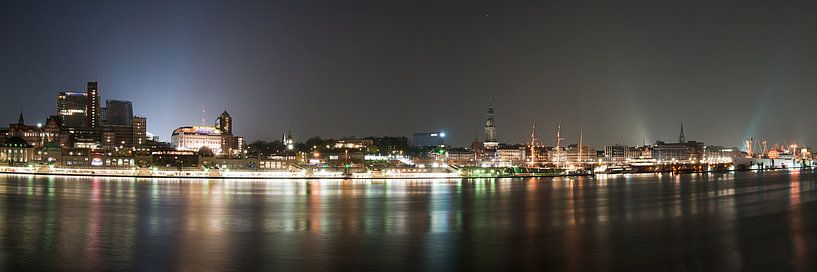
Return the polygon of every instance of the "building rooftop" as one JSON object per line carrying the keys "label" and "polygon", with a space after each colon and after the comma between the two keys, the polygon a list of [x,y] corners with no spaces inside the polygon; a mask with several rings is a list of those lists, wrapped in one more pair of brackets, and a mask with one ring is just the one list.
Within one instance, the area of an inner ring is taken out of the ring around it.
{"label": "building rooftop", "polygon": [[186,127],[179,127],[173,131],[172,135],[215,135],[213,136],[221,135],[221,131],[213,127],[201,126],[190,126]]}

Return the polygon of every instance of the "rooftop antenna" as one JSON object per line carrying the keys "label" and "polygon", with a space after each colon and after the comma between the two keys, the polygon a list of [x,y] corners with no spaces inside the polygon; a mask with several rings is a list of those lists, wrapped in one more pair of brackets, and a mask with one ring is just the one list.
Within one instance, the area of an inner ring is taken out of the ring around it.
{"label": "rooftop antenna", "polygon": [[202,113],[201,126],[206,126],[206,114],[205,107],[203,104],[202,109]]}

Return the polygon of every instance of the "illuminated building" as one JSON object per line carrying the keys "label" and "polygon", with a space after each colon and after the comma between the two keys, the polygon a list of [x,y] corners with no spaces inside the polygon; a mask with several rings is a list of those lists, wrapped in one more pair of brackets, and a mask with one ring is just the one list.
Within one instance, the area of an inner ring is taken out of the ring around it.
{"label": "illuminated building", "polygon": [[133,132],[133,128],[130,126],[104,126],[100,128],[101,142],[101,146],[108,148],[125,148],[134,147]]}
{"label": "illuminated building", "polygon": [[440,146],[445,144],[445,140],[446,134],[440,130],[435,132],[419,132],[413,134],[413,138],[412,145],[422,147],[435,147]]}
{"label": "illuminated building", "polygon": [[99,128],[67,128],[63,127],[61,130],[60,141],[61,145],[65,147],[74,147],[93,148],[97,148],[101,143],[101,132]]}
{"label": "illuminated building", "polygon": [[239,136],[227,135],[222,134],[222,149],[223,155],[230,157],[238,157],[243,155],[245,143],[244,138]]}
{"label": "illuminated building", "polygon": [[704,146],[702,156],[703,161],[712,163],[731,162],[736,158],[740,156],[740,150],[734,147],[732,148],[728,148],[721,146],[717,146],[712,145],[708,146]]}
{"label": "illuminated building", "polygon": [[131,122],[132,128],[132,137],[133,145],[138,147],[147,143],[147,131],[146,129],[147,125],[146,118],[137,116],[133,118]]}
{"label": "illuminated building", "polygon": [[45,142],[60,142],[60,132],[62,127],[59,116],[50,116],[46,121],[45,126],[41,129],[45,137],[46,137]]}
{"label": "illuminated building", "polygon": [[82,137],[80,138],[75,138],[73,141],[73,147],[75,148],[94,149],[98,149],[101,144],[99,139],[98,141],[98,137]]}
{"label": "illuminated building", "polygon": [[84,127],[86,123],[86,118],[87,100],[86,93],[72,92],[59,92],[57,96],[57,113],[60,118],[60,122],[63,127],[77,128]]}
{"label": "illuminated building", "polygon": [[704,142],[690,141],[686,141],[683,129],[683,124],[681,124],[681,128],[679,136],[679,141],[676,143],[666,143],[662,141],[657,141],[652,148],[652,157],[660,162],[687,161],[697,161],[701,159],[704,145]]}
{"label": "illuminated building", "polygon": [[15,124],[9,124],[8,137],[18,137],[24,139],[28,143],[35,147],[41,147],[48,139],[47,135],[43,132],[42,127],[42,123],[37,126],[26,125],[24,119],[22,111],[18,118],[18,122]]}
{"label": "illuminated building", "polygon": [[171,138],[171,143],[176,150],[185,151],[199,151],[202,147],[206,147],[217,156],[235,157],[244,156],[244,150],[245,142],[243,137],[232,135],[233,127],[232,118],[225,110],[217,119],[213,127],[199,126],[181,127],[173,131]]}
{"label": "illuminated building", "polygon": [[130,101],[122,100],[106,100],[105,115],[106,116],[104,124],[107,126],[113,126],[130,127],[133,120],[133,115],[132,104]]}
{"label": "illuminated building", "polygon": [[518,145],[520,146],[504,146],[496,148],[496,157],[499,162],[505,163],[516,164],[525,163],[527,160],[528,150],[526,146]]}
{"label": "illuminated building", "polygon": [[215,128],[219,130],[224,135],[233,135],[232,132],[232,119],[228,112],[224,111],[217,119],[216,121]]}
{"label": "illuminated building", "polygon": [[217,130],[221,132],[221,150],[228,156],[238,155],[234,154],[234,150],[237,145],[236,140],[232,134],[232,119],[228,112],[224,111],[216,120],[214,127]]}
{"label": "illuminated building", "polygon": [[373,140],[367,139],[345,139],[341,140],[337,140],[329,147],[337,149],[358,149],[365,148],[369,146],[373,145]]}
{"label": "illuminated building", "polygon": [[222,144],[223,138],[221,132],[217,129],[213,127],[180,127],[173,131],[171,138],[171,143],[177,150],[184,151],[197,151],[203,147],[207,147],[217,155],[222,153]]}
{"label": "illuminated building", "polygon": [[294,149],[294,139],[292,135],[291,131],[287,131],[282,137],[282,143],[286,148],[286,149],[291,151],[292,150]]}
{"label": "illuminated building", "polygon": [[614,145],[608,145],[604,147],[604,160],[612,162],[624,162],[627,158],[627,154],[629,151],[629,147],[626,145],[616,144]]}
{"label": "illuminated building", "polygon": [[648,146],[638,146],[636,147],[619,144],[605,146],[602,155],[605,161],[614,162],[622,162],[628,160],[636,159],[651,158],[651,148]]}
{"label": "illuminated building", "polygon": [[476,165],[476,160],[477,158],[475,152],[471,151],[464,151],[466,150],[461,151],[449,150],[446,154],[446,159],[447,163],[453,165],[468,166],[472,166]]}
{"label": "illuminated building", "polygon": [[129,168],[137,165],[137,158],[127,151],[120,151],[83,148],[63,148],[61,158],[55,162],[61,167],[78,167],[83,168],[88,167],[111,168],[115,168],[119,167],[124,168]]}
{"label": "illuminated building", "polygon": [[485,149],[495,149],[498,147],[497,134],[496,130],[494,117],[495,113],[494,112],[494,108],[490,102],[486,116],[486,121],[484,129],[484,145],[483,143]]}
{"label": "illuminated building", "polygon": [[316,158],[319,162],[337,166],[346,164],[351,163],[361,163],[365,161],[365,152],[359,151],[350,151],[346,150],[342,151],[338,150],[333,150],[329,151],[325,151],[317,153],[313,153],[310,161],[314,162]]}
{"label": "illuminated building", "polygon": [[628,147],[627,159],[647,159],[652,158],[652,150],[651,146],[645,145],[644,146],[632,147]]}
{"label": "illuminated building", "polygon": [[98,86],[98,82],[95,81],[87,83],[86,102],[86,121],[85,126],[91,128],[95,128],[100,126],[100,98]]}
{"label": "illuminated building", "polygon": [[91,165],[91,150],[87,148],[63,148],[60,164],[63,167],[83,167]]}
{"label": "illuminated building", "polygon": [[116,133],[112,131],[104,131],[101,133],[102,137],[101,144],[103,148],[112,148],[118,146],[118,144],[116,140]]}
{"label": "illuminated building", "polygon": [[62,149],[60,145],[57,141],[47,142],[42,148],[39,149],[37,153],[39,157],[39,160],[49,163],[59,163],[62,159]]}
{"label": "illuminated building", "polygon": [[17,164],[24,164],[33,161],[35,153],[34,146],[28,143],[27,141],[20,137],[8,137],[0,146],[0,163],[6,164],[10,166],[13,166]]}
{"label": "illuminated building", "polygon": [[158,150],[151,153],[151,158],[154,165],[164,167],[172,167],[177,169],[199,167],[199,157],[196,153],[192,151],[170,150]]}
{"label": "illuminated building", "polygon": [[289,167],[288,163],[282,160],[266,159],[259,159],[257,164],[257,168],[260,170],[277,169],[275,170],[285,169]]}
{"label": "illuminated building", "polygon": [[223,151],[223,155],[230,157],[239,157],[243,155],[244,151],[245,142],[243,137],[233,135],[233,120],[229,113],[225,110],[216,120],[214,127],[221,132],[222,142],[221,150]]}
{"label": "illuminated building", "polygon": [[701,159],[701,154],[703,150],[703,142],[689,141],[682,143],[666,143],[658,140],[652,147],[652,157],[657,160],[665,162],[678,161],[696,161]]}

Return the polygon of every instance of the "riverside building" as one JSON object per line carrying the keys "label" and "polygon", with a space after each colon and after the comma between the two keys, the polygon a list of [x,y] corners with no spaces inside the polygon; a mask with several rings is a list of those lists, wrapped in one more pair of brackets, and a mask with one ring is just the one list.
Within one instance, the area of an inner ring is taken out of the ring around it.
{"label": "riverside building", "polygon": [[171,136],[171,143],[177,150],[184,151],[197,151],[204,147],[209,149],[218,155],[222,153],[222,136],[221,131],[213,127],[197,126],[190,126],[186,127],[181,127],[174,130]]}
{"label": "riverside building", "polygon": [[245,154],[244,148],[245,144],[243,137],[232,135],[233,127],[232,118],[225,110],[217,119],[214,126],[193,126],[181,127],[174,130],[171,136],[171,143],[178,151],[198,151],[204,147],[210,150],[217,156],[221,156],[236,157]]}

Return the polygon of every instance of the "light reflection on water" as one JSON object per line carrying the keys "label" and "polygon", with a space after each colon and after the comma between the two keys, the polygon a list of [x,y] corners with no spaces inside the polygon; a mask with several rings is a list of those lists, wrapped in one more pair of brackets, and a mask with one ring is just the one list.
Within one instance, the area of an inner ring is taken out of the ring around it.
{"label": "light reflection on water", "polygon": [[793,172],[673,175],[629,175],[535,179],[407,180],[344,181],[340,180],[219,180],[56,177],[0,175],[0,270],[187,270],[382,270],[392,268],[411,270],[508,270],[667,269],[678,270],[761,268],[813,270],[817,241],[816,173],[809,171]]}

